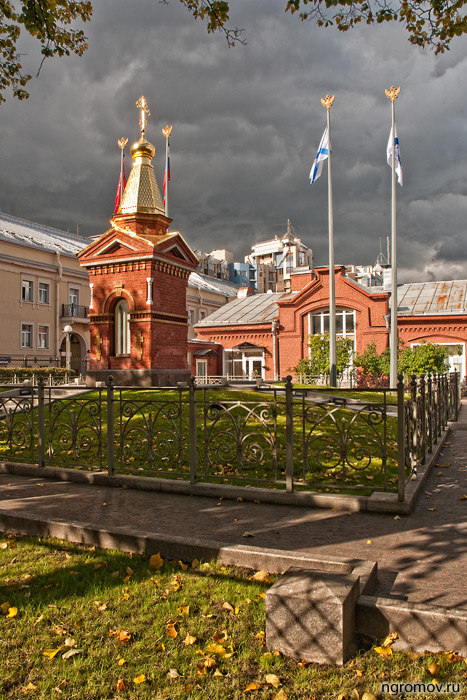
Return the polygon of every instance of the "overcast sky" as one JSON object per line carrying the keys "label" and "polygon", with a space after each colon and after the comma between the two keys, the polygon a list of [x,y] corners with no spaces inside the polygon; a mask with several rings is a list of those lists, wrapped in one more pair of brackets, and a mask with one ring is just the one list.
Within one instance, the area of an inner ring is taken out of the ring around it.
{"label": "overcast sky", "polygon": [[[232,0],[231,24],[246,28],[247,45],[229,48],[222,34],[212,36],[175,0],[167,6],[153,0],[98,0],[91,23],[85,26],[90,45],[86,55],[46,61],[38,79],[29,83],[30,99],[22,102],[10,98],[0,109],[1,129],[0,210],[21,217],[89,235],[105,232],[112,213],[120,166],[119,137],[129,137],[129,145],[140,136],[135,101],[144,93],[152,112],[146,136],[156,147],[155,172],[162,189],[165,143],[160,128],[172,122],[170,212],[173,230],[179,230],[192,247],[208,251],[222,246],[232,250],[238,260],[248,253],[252,243],[285,232],[288,217],[302,240],[314,249],[316,264],[327,264],[327,173],[310,187],[308,176],[325,125],[326,113],[319,100],[327,94],[336,94],[332,112],[335,263],[373,264],[390,231],[390,170],[385,161],[392,111],[383,90],[392,85],[401,86],[396,112],[405,185],[398,188],[398,281],[467,278],[467,94],[464,88],[467,71],[467,38],[458,39],[447,54],[438,56],[411,46],[403,29],[397,25],[362,27],[345,34],[306,23],[284,13],[285,0]],[[20,48],[26,70],[36,71],[40,59],[32,41],[24,40]],[[127,176],[131,159],[128,151]]]}

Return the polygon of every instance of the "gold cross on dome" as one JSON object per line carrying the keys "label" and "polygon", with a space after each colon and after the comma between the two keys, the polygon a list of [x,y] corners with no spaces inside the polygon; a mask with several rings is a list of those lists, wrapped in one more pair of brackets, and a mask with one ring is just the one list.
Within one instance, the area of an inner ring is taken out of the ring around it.
{"label": "gold cross on dome", "polygon": [[150,111],[144,96],[143,96],[136,102],[136,106],[141,110],[141,116],[139,122],[141,129],[141,134],[144,138],[145,130],[146,132],[147,119],[150,115]]}

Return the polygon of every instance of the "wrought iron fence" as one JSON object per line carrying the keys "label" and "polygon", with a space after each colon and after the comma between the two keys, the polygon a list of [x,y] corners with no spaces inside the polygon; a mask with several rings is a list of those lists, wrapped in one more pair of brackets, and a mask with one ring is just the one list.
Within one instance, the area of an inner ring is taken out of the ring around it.
{"label": "wrought iron fence", "polygon": [[456,420],[460,397],[459,376],[454,374],[411,377],[407,399],[403,378],[399,377],[397,392],[370,390],[362,392],[340,389],[328,398],[310,388],[294,389],[289,376],[284,386],[239,397],[222,387],[189,384],[166,389],[115,387],[110,379],[107,386],[89,390],[55,389],[40,378],[37,386],[17,387],[0,393],[0,449],[5,459],[51,465],[103,470],[109,473],[136,473],[166,478],[252,485],[265,485],[288,490],[383,490],[396,491],[402,501],[406,483],[433,448],[449,420]]}

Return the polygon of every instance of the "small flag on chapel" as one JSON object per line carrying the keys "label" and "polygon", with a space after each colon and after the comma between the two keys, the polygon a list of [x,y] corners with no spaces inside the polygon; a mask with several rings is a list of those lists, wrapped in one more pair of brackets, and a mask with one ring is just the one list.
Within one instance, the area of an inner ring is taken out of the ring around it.
{"label": "small flag on chapel", "polygon": [[167,152],[166,167],[164,172],[163,189],[163,198],[164,206],[166,203],[166,198],[168,182],[171,180],[170,173],[170,144],[167,138]]}

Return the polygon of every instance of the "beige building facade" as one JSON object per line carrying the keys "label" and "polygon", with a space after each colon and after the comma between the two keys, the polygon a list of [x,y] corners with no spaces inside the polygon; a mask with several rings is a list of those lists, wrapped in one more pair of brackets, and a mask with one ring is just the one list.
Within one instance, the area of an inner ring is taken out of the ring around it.
{"label": "beige building facade", "polygon": [[13,367],[66,366],[66,334],[64,328],[70,325],[71,368],[78,372],[85,373],[89,347],[89,321],[87,317],[90,298],[89,275],[81,268],[75,254],[88,243],[84,238],[0,212],[0,367]]}

